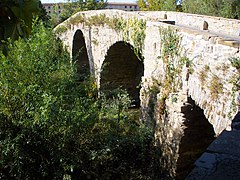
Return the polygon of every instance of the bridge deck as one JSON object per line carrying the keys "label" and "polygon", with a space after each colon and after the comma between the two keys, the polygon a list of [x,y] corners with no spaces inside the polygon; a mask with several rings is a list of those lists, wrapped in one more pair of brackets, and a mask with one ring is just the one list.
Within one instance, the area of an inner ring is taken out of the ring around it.
{"label": "bridge deck", "polygon": [[176,22],[175,26],[183,28],[189,30],[191,30],[206,34],[208,34],[210,38],[211,37],[215,37],[213,36],[218,37],[224,39],[226,41],[233,41],[239,44],[240,44],[240,36],[235,36],[227,34],[216,32],[209,30],[202,30],[197,28],[191,27],[185,25],[177,24]]}

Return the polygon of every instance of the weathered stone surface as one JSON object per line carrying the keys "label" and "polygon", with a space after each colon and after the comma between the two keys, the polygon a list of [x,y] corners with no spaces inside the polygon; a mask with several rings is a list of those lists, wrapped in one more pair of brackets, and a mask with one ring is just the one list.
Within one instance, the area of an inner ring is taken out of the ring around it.
{"label": "weathered stone surface", "polygon": [[175,12],[161,11],[155,12],[157,11],[152,11],[154,12],[139,12],[140,15],[143,15],[148,17],[154,20],[159,20],[163,19],[167,20],[171,20],[176,22],[176,24],[184,25],[190,27],[192,27],[198,29],[203,29],[203,27],[204,21],[208,23],[208,30],[211,31],[230,35],[239,36],[239,32],[240,20],[221,18],[223,17],[215,17],[203,15],[191,14]]}
{"label": "weathered stone surface", "polygon": [[240,44],[240,42],[239,41],[229,40],[224,39],[220,39],[219,41],[218,39],[218,43],[224,45],[231,46],[232,47],[239,48]]}

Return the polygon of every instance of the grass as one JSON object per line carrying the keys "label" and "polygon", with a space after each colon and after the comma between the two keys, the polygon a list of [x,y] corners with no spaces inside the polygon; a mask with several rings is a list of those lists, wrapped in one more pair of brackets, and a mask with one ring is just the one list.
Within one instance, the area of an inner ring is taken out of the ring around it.
{"label": "grass", "polygon": [[211,97],[213,100],[217,100],[219,97],[219,95],[223,93],[223,85],[220,78],[216,75],[213,75],[211,80],[209,88]]}
{"label": "grass", "polygon": [[206,81],[208,77],[208,72],[210,71],[210,67],[207,65],[205,65],[203,69],[199,72],[199,77],[198,75],[202,88],[205,86]]}

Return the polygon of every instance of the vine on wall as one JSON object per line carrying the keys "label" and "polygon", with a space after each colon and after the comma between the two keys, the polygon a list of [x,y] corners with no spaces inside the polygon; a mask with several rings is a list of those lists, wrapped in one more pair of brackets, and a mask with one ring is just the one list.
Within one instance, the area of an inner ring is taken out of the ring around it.
{"label": "vine on wall", "polygon": [[185,56],[181,56],[182,48],[181,44],[182,36],[178,35],[176,30],[175,30],[170,27],[166,28],[161,28],[159,29],[161,40],[161,46],[160,53],[162,55],[158,58],[163,61],[165,74],[161,86],[163,90],[161,94],[160,107],[160,113],[164,114],[165,108],[165,101],[169,96],[170,93],[174,93],[178,92],[178,89],[180,89],[182,85],[181,77],[181,73],[184,66],[190,68],[191,63],[189,59]]}
{"label": "vine on wall", "polygon": [[133,18],[129,19],[118,18],[114,20],[115,24],[115,28],[114,29],[118,31],[123,33],[123,40],[126,42],[131,43],[131,39],[132,41],[135,55],[140,59],[141,59],[140,54],[141,54],[144,47],[145,34],[146,26],[146,21],[142,19]]}
{"label": "vine on wall", "polygon": [[180,55],[181,51],[181,47],[180,45],[181,41],[181,37],[174,30],[169,27],[167,29],[161,28],[159,29],[161,36],[161,55],[159,58],[163,61],[164,65],[165,75],[165,88],[172,92],[176,91],[178,87],[179,77],[179,73],[181,72],[183,63],[181,61]]}
{"label": "vine on wall", "polygon": [[[236,102],[235,101],[237,92],[240,91],[240,83],[239,85],[240,79],[240,57],[236,58],[231,58],[230,60],[232,65],[237,69],[237,73],[231,78],[231,83],[233,84],[232,91],[232,102],[231,107],[232,111],[236,112],[237,110],[237,106],[239,106],[240,104],[236,104]],[[229,112],[228,116],[231,117],[231,112]],[[239,101],[239,99],[236,100]]]}

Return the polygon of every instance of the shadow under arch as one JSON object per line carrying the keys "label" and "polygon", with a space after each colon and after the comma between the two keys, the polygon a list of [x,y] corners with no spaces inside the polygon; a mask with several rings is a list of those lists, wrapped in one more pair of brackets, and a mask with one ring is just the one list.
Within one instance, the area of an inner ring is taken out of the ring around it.
{"label": "shadow under arch", "polygon": [[179,149],[179,157],[177,163],[176,180],[180,180],[185,178],[190,172],[193,168],[194,167],[194,163],[204,152],[207,148],[215,139],[215,133],[212,124],[210,124],[208,120],[205,116],[203,111],[195,102],[191,97],[188,97],[188,102],[181,110],[184,115],[186,119],[183,124],[185,128],[183,137],[181,139]]}
{"label": "shadow under arch", "polygon": [[90,68],[88,55],[86,45],[84,36],[81,30],[78,29],[75,33],[73,38],[72,55],[72,59],[74,63],[76,63],[78,79],[80,81],[82,81],[88,77],[89,77],[90,73]]}
{"label": "shadow under arch", "polygon": [[231,128],[233,130],[240,130],[240,112],[239,110],[232,121]]}
{"label": "shadow under arch", "polygon": [[107,52],[105,59],[101,68],[100,79],[100,91],[105,93],[108,97],[112,97],[114,90],[119,89],[126,90],[128,93],[132,101],[132,105],[136,107],[140,107],[140,86],[141,78],[144,72],[144,68],[143,59],[140,53],[138,58],[134,52],[133,48],[130,44],[123,41],[119,41],[112,45]]}

